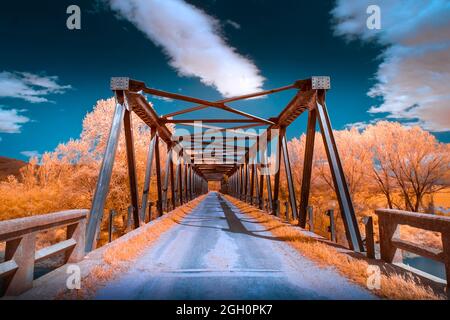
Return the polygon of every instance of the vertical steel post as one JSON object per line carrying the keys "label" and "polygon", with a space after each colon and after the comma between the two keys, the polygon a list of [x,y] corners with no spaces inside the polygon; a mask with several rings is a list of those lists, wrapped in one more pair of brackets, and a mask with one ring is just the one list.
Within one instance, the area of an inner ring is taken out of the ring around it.
{"label": "vertical steel post", "polygon": [[248,171],[247,169],[248,165],[246,159],[245,162],[243,166],[243,197],[244,197],[243,201],[247,202],[247,190],[248,184],[247,186],[248,178]]}
{"label": "vertical steel post", "polygon": [[287,145],[285,133],[285,131],[281,139],[282,145],[283,155],[285,170],[288,186],[289,195],[290,203],[292,210],[292,218],[295,219],[297,218],[297,203],[295,193],[295,187],[294,189],[292,174]]}
{"label": "vertical steel post", "polygon": [[241,164],[239,170],[239,176],[240,174],[239,183],[239,200],[242,200],[243,189],[244,179],[243,172],[244,174],[244,164]]}
{"label": "vertical steel post", "polygon": [[250,193],[251,187],[250,182],[251,178],[250,167],[251,166],[249,162],[247,162],[246,171],[246,202],[250,203]]}
{"label": "vertical steel post", "polygon": [[163,213],[163,206],[162,208],[163,202],[162,188],[161,173],[160,151],[159,146],[159,137],[157,134],[155,137],[155,160],[156,170],[157,192],[157,200],[156,204],[157,214],[158,217],[162,215]]}
{"label": "vertical steel post", "polygon": [[188,187],[188,164],[186,163],[184,163],[184,177],[183,181],[184,195],[184,200],[185,202],[189,202]]}
{"label": "vertical steel post", "polygon": [[259,182],[259,188],[258,192],[259,202],[259,209],[263,210],[264,200],[263,202],[264,190],[264,177],[260,169]]}
{"label": "vertical steel post", "polygon": [[193,199],[192,194],[192,173],[191,164],[189,164],[187,165],[188,169],[187,173],[188,183],[187,182],[188,190],[188,198],[190,202]]}
{"label": "vertical steel post", "polygon": [[299,214],[299,226],[305,229],[306,225],[307,209],[309,201],[310,188],[312,171],[313,157],[316,126],[317,110],[313,109],[308,112],[308,121],[306,139],[302,180],[301,191],[300,207]]}
{"label": "vertical steel post", "polygon": [[276,172],[274,178],[274,187],[272,211],[274,215],[277,215],[277,212],[281,212],[279,210],[279,196],[280,178],[280,174],[282,146],[282,138],[285,132],[285,128],[281,127],[279,131],[277,142],[276,159]]}
{"label": "vertical steel post", "polygon": [[[273,205],[272,190],[270,174],[270,170],[269,172],[266,172],[266,185],[268,197],[268,209],[273,215]],[[268,163],[266,151],[265,151],[263,155],[265,159],[265,163],[268,167]]]}
{"label": "vertical steel post", "polygon": [[149,146],[147,158],[146,169],[142,198],[141,215],[141,221],[145,221],[146,214],[148,202],[150,187],[152,171],[152,165],[153,161],[155,144],[156,140],[156,128],[151,128],[151,140]]}
{"label": "vertical steel post", "polygon": [[250,169],[250,191],[249,189],[250,204],[252,205],[254,204],[253,199],[254,195],[255,181],[255,166],[254,164],[250,164],[251,168]]}
{"label": "vertical steel post", "polygon": [[259,209],[261,205],[260,188],[258,180],[258,171],[257,166],[255,163],[253,166],[255,171],[254,174],[255,193],[256,194],[255,199],[256,199],[256,203],[254,203]]}
{"label": "vertical steel post", "polygon": [[168,202],[167,204],[168,199],[169,179],[170,173],[170,169],[172,161],[171,159],[172,157],[172,150],[171,146],[167,146],[168,153],[167,155],[165,169],[164,183],[163,192],[163,211],[168,211]]}
{"label": "vertical steel post", "polygon": [[129,178],[130,193],[131,199],[131,203],[133,210],[133,214],[134,228],[139,228],[140,224],[139,207],[138,190],[136,172],[136,164],[134,146],[134,142],[131,110],[126,109],[124,116],[124,128],[126,147],[127,158]]}
{"label": "vertical steel post", "polygon": [[174,174],[173,159],[173,155],[170,159],[169,166],[170,181],[171,191],[171,195],[172,209],[173,211],[176,207],[176,196],[175,189]]}
{"label": "vertical steel post", "polygon": [[197,196],[197,175],[195,171],[193,173],[193,186],[194,198],[198,197]]}
{"label": "vertical steel post", "polygon": [[181,181],[180,176],[181,178],[180,171],[181,168],[180,163],[178,158],[177,161],[175,173],[175,179],[174,184],[175,192],[174,201],[176,205],[178,201],[179,204],[181,204],[181,198],[180,200],[181,194],[180,185]]}
{"label": "vertical steel post", "polygon": [[85,251],[88,252],[95,248],[96,237],[103,214],[106,199],[109,189],[113,166],[118,143],[125,110],[124,103],[123,91],[116,91],[116,106],[110,129],[109,136],[98,179],[86,230],[86,242]]}
{"label": "vertical steel post", "polygon": [[321,130],[323,140],[326,151],[329,164],[333,179],[334,185],[338,200],[345,228],[347,238],[350,248],[355,251],[362,252],[365,250],[364,249],[352,202],[350,196],[347,184],[337,149],[330,121],[327,112],[324,100],[325,90],[318,90],[321,98],[316,104],[317,106],[318,118]]}

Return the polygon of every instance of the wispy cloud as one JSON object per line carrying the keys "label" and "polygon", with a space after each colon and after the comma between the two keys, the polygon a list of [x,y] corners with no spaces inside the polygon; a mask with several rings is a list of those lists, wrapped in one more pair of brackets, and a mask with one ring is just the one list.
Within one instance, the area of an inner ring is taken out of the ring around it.
{"label": "wispy cloud", "polygon": [[374,2],[368,0],[354,1],[338,0],[332,14],[336,20],[335,33],[345,37],[350,40],[359,38],[365,41],[376,41],[388,47],[381,56],[383,60],[376,74],[377,84],[367,93],[372,97],[383,97],[383,102],[379,105],[370,108],[369,113],[387,113],[387,118],[401,120],[409,124],[417,124],[430,131],[450,131],[450,95],[448,91],[448,85],[450,81],[450,31],[450,2],[443,0],[419,1],[387,0],[376,1],[381,9],[381,30],[369,30],[366,26],[366,8]]}
{"label": "wispy cloud", "polygon": [[345,129],[349,130],[353,128],[355,128],[360,131],[362,131],[366,129],[369,125],[375,124],[381,120],[382,119],[373,119],[369,121],[360,121],[352,123],[349,123],[344,126]]}
{"label": "wispy cloud", "polygon": [[238,30],[241,29],[241,25],[238,23],[232,20],[228,19],[225,21],[226,23],[227,24]]}
{"label": "wispy cloud", "polygon": [[19,153],[29,158],[38,158],[42,155],[36,150],[31,150],[27,151],[23,151]]}
{"label": "wispy cloud", "polygon": [[259,70],[251,60],[237,53],[236,49],[227,44],[225,40],[221,35],[220,25],[217,20],[198,8],[181,0],[110,0],[111,8],[130,21],[150,39],[157,45],[161,46],[170,59],[170,65],[178,71],[180,75],[199,77],[202,83],[214,87],[225,97],[257,91],[262,88],[264,79],[260,74]]}
{"label": "wispy cloud", "polygon": [[20,114],[23,110],[13,109],[4,109],[0,105],[0,133],[20,133],[21,125],[30,121],[30,119]]}
{"label": "wispy cloud", "polygon": [[174,100],[170,98],[157,96],[152,96],[152,99],[163,100],[161,101],[169,102],[173,102]]}
{"label": "wispy cloud", "polygon": [[59,85],[57,76],[46,76],[34,74],[27,72],[12,72],[4,71],[0,73],[0,97],[18,98],[33,103],[49,102],[47,96],[51,94],[61,94],[72,87],[69,85]]}

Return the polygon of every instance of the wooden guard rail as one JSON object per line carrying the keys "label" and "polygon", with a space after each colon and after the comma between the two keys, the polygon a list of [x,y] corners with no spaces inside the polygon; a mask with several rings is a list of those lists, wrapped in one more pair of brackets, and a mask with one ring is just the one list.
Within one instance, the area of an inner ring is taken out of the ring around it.
{"label": "wooden guard rail", "polygon": [[[446,275],[447,279],[447,289],[450,289],[450,217],[447,217],[389,209],[379,209],[375,211],[379,220],[380,248],[381,259],[387,262],[398,262],[401,258],[398,249],[403,250],[441,262],[445,264]],[[400,239],[398,225],[405,225],[426,230],[440,233],[442,241],[443,250],[429,248],[423,245]]]}
{"label": "wooden guard rail", "polygon": [[[3,280],[3,290],[0,291],[0,295],[13,296],[18,295],[29,289],[33,286],[33,281],[34,267],[35,263],[59,254],[65,251],[65,262],[76,262],[82,259],[85,254],[85,237],[86,221],[88,210],[69,210],[59,212],[16,219],[0,221],[0,242],[6,242],[5,255],[5,261],[0,263],[0,279]],[[42,249],[36,250],[36,233],[67,226],[67,235],[66,240]]]}

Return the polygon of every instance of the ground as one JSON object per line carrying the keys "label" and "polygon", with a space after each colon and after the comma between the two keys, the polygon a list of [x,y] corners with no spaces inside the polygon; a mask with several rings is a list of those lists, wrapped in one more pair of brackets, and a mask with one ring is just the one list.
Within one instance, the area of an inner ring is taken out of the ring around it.
{"label": "ground", "polygon": [[372,299],[376,298],[369,291],[351,282],[331,268],[320,268],[313,262],[302,256],[286,243],[278,240],[260,224],[244,214],[217,193],[213,192],[177,225],[161,236],[156,243],[144,252],[127,272],[121,275],[96,292],[95,299]]}

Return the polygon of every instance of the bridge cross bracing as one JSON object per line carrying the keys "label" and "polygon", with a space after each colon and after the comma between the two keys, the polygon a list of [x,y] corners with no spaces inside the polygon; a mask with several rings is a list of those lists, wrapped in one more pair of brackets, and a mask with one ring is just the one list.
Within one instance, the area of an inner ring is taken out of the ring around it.
{"label": "bridge cross bracing", "polygon": [[[300,226],[304,228],[306,223],[311,180],[316,127],[318,123],[326,152],[349,245],[354,251],[364,251],[362,241],[349,191],[343,171],[326,106],[326,91],[330,89],[330,77],[314,77],[296,81],[291,85],[216,101],[211,101],[147,87],[145,83],[124,77],[113,77],[111,81],[111,88],[115,94],[116,104],[107,144],[88,221],[86,236],[86,252],[95,249],[97,235],[104,210],[115,156],[122,125],[125,135],[133,227],[137,228],[144,222],[148,206],[149,190],[154,164],[157,189],[156,211],[158,216],[199,196],[208,192],[208,181],[221,181],[223,192],[262,208],[264,188],[268,196],[268,205],[273,215],[278,215],[280,208],[280,170],[274,170],[283,162],[289,191],[288,204],[293,218],[298,220]],[[295,193],[286,138],[286,131],[290,124],[304,113],[308,114],[305,153],[299,207]],[[279,114],[267,119],[256,116],[230,106],[229,103],[278,93],[289,90],[294,92],[292,99]],[[151,130],[144,183],[140,204],[136,172],[136,164],[131,121],[132,112],[138,116]],[[155,96],[194,104],[194,106],[160,116],[147,100],[146,95]],[[183,115],[208,108],[225,111],[230,117],[218,118],[178,118]],[[163,173],[161,164],[159,146],[162,142],[166,144],[168,152]],[[192,128],[195,132],[179,135],[173,134],[172,125]],[[276,143],[274,159],[268,159],[267,143],[273,139]],[[258,133],[247,129],[258,128]]]}

